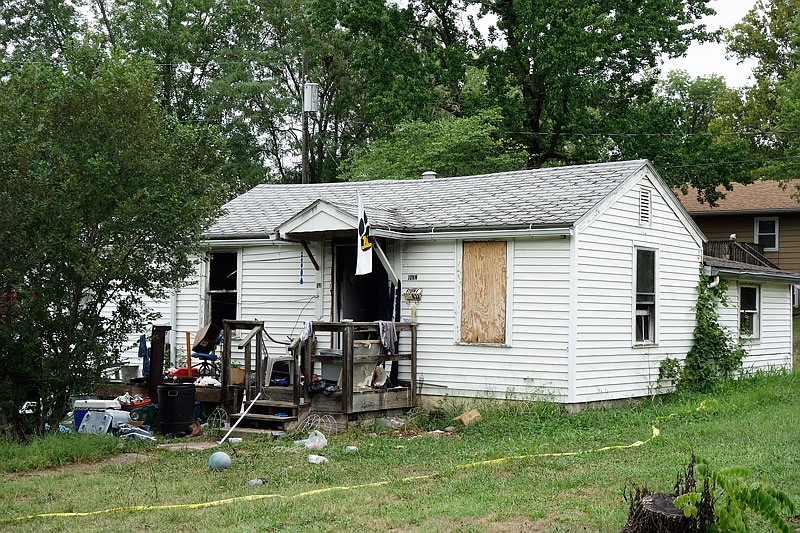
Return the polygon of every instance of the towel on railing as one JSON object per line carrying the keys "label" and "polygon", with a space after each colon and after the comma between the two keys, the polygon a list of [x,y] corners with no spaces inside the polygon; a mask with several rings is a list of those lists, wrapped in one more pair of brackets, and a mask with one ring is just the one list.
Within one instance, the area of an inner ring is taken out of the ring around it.
{"label": "towel on railing", "polygon": [[313,325],[312,321],[306,321],[304,325],[303,329],[300,335],[300,341],[303,342],[310,338],[314,335],[313,329]]}
{"label": "towel on railing", "polygon": [[395,347],[398,340],[394,322],[384,321],[378,321],[380,341],[387,355],[395,355]]}

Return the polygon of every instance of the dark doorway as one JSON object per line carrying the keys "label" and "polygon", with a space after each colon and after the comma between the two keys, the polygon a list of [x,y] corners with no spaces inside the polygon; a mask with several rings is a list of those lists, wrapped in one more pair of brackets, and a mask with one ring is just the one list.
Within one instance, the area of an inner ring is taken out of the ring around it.
{"label": "dark doorway", "polygon": [[388,278],[387,274],[376,254],[373,251],[372,274],[355,276],[356,258],[356,245],[338,245],[334,248],[335,262],[335,285],[337,320],[350,319],[354,321],[373,321],[390,319],[392,311]]}

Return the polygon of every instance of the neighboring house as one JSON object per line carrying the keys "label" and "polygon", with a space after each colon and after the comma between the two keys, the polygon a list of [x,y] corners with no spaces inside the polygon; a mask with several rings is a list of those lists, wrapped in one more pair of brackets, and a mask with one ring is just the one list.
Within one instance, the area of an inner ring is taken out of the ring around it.
{"label": "neighboring house", "polygon": [[716,241],[727,242],[732,234],[739,243],[754,243],[758,252],[780,269],[791,272],[800,272],[800,201],[795,197],[800,180],[791,180],[784,183],[772,180],[761,180],[748,185],[733,184],[733,191],[722,191],[726,195],[715,208],[697,201],[696,191],[692,189],[685,195],[678,193],[680,201],[710,242]]}
{"label": "neighboring house", "polygon": [[[683,358],[693,343],[694,308],[704,237],[647,160],[623,162],[532,170],[469,177],[299,185],[260,185],[225,205],[227,212],[207,233],[210,251],[191,283],[172,298],[163,322],[172,325],[173,358],[184,333],[227,318],[263,321],[272,338],[297,337],[305,321],[382,320],[417,322],[417,373],[422,395],[526,397],[532,393],[570,404],[644,396],[654,391],[660,361],[667,357]],[[360,194],[377,244],[372,275],[355,276],[357,205]],[[772,334],[771,316],[762,305],[761,339]],[[768,298],[773,286],[763,286],[760,298]],[[763,361],[783,360],[783,345],[775,357]],[[400,366],[401,378],[409,376],[408,368]],[[401,336],[401,352],[410,339]]]}

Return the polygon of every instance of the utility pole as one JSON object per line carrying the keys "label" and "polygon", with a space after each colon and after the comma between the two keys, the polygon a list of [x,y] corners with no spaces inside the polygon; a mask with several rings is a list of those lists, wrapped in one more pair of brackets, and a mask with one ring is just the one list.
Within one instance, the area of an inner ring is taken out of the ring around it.
{"label": "utility pole", "polygon": [[308,139],[309,135],[308,126],[308,113],[312,112],[316,113],[318,111],[319,97],[319,85],[315,83],[309,83],[306,81],[307,71],[307,58],[304,51],[303,58],[303,95],[302,118],[302,174],[301,183],[306,184],[310,182],[309,175],[309,160]]}
{"label": "utility pole", "polygon": [[302,121],[302,142],[301,146],[302,154],[302,165],[301,184],[309,184],[309,165],[308,142],[308,115],[306,97],[306,80],[308,64],[306,52],[304,50],[302,58],[302,70],[301,77],[303,84]]}

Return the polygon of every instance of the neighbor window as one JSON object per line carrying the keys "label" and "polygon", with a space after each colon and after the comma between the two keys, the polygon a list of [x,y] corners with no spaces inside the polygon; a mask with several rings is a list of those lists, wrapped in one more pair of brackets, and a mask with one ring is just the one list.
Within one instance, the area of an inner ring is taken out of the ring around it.
{"label": "neighbor window", "polygon": [[238,257],[237,252],[211,252],[208,271],[207,308],[209,322],[221,328],[223,327],[222,321],[226,319],[235,320],[237,308],[237,279]]}
{"label": "neighbor window", "polygon": [[640,343],[655,343],[656,298],[655,267],[655,250],[641,249],[636,248],[636,294],[635,317],[635,342]]}
{"label": "neighbor window", "polygon": [[485,242],[463,242],[462,265],[461,330],[460,343],[505,343],[507,287],[507,243],[503,241],[489,241]]}
{"label": "neighbor window", "polygon": [[778,222],[778,218],[755,218],[755,242],[760,245],[763,246],[765,251],[774,251],[778,250],[778,230],[779,226]]}
{"label": "neighbor window", "polygon": [[739,314],[739,330],[740,334],[752,338],[759,338],[759,300],[758,287],[746,286],[740,287]]}

